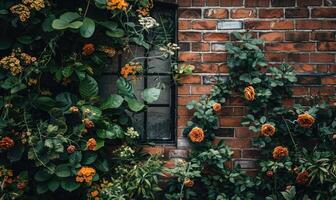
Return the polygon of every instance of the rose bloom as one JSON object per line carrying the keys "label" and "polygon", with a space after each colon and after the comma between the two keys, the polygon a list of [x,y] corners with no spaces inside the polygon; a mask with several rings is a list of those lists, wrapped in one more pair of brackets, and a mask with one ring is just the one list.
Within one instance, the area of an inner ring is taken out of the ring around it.
{"label": "rose bloom", "polygon": [[18,184],[17,182],[17,187],[20,191],[21,190],[25,189],[26,185],[26,183],[24,182],[19,182]]}
{"label": "rose bloom", "polygon": [[72,108],[71,106],[69,110],[71,113],[75,113],[79,112],[79,111],[78,107],[74,106],[72,106]]}
{"label": "rose bloom", "polygon": [[93,128],[94,127],[94,123],[89,119],[84,119],[83,122],[86,128],[89,129]]}
{"label": "rose bloom", "polygon": [[254,90],[253,86],[249,86],[245,88],[244,91],[245,98],[249,101],[254,101],[255,99],[255,88]]}
{"label": "rose bloom", "polygon": [[74,153],[76,151],[76,147],[73,145],[69,145],[67,148],[67,152],[70,154]]}
{"label": "rose bloom", "polygon": [[304,113],[304,114],[299,115],[297,119],[298,124],[302,127],[305,128],[309,128],[314,124],[315,120],[315,118],[309,114],[308,113]]}
{"label": "rose bloom", "polygon": [[274,126],[270,124],[263,124],[261,128],[261,134],[265,136],[269,136],[270,137],[274,135],[276,130]]}
{"label": "rose bloom", "polygon": [[191,188],[192,186],[193,188],[194,183],[193,180],[192,180],[188,178],[187,177],[184,181],[183,185],[184,183],[185,187]]}
{"label": "rose bloom", "polygon": [[266,174],[267,175],[265,176],[272,177],[274,173],[272,172],[274,171],[267,171]]}
{"label": "rose bloom", "polygon": [[306,171],[299,173],[296,178],[296,183],[300,185],[305,185],[309,182],[310,178],[309,177],[309,173]]}
{"label": "rose bloom", "polygon": [[87,149],[93,151],[95,149],[96,145],[96,140],[94,138],[90,138],[87,142]]}
{"label": "rose bloom", "polygon": [[189,133],[189,137],[191,141],[195,143],[199,143],[203,141],[205,137],[203,129],[198,127],[194,127]]}
{"label": "rose bloom", "polygon": [[219,103],[214,103],[212,106],[213,110],[216,111],[220,111],[221,109],[221,104]]}
{"label": "rose bloom", "polygon": [[85,44],[82,49],[82,53],[84,56],[88,56],[94,53],[95,52],[95,48],[93,44],[91,43],[87,43],[89,44]]}
{"label": "rose bloom", "polygon": [[272,154],[274,159],[278,160],[282,158],[283,157],[287,157],[289,153],[288,154],[288,149],[282,146],[279,146],[275,147]]}
{"label": "rose bloom", "polygon": [[1,139],[0,142],[0,149],[7,149],[12,148],[15,144],[15,142],[9,137],[5,137]]}

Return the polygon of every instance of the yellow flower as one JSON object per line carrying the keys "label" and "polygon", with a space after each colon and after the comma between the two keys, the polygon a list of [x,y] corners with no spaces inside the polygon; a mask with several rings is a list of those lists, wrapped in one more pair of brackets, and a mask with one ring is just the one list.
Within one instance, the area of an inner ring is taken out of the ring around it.
{"label": "yellow flower", "polygon": [[29,8],[26,5],[22,4],[18,4],[13,6],[10,8],[10,10],[13,14],[18,15],[19,19],[23,22],[26,22],[30,17],[30,12]]}
{"label": "yellow flower", "polygon": [[37,85],[37,79],[33,79],[29,78],[28,83],[29,86],[33,86]]}
{"label": "yellow flower", "polygon": [[96,170],[95,169],[91,167],[87,167],[83,166],[77,173],[76,180],[76,182],[82,183],[84,182],[90,184],[91,184],[94,176],[95,176],[96,172]]}
{"label": "yellow flower", "polygon": [[15,58],[15,54],[12,53],[10,56],[7,56],[1,59],[0,61],[0,65],[5,69],[10,70],[13,76],[17,76],[16,75],[21,73],[23,70],[22,65],[21,67],[20,61],[16,56]]}
{"label": "yellow flower", "polygon": [[129,4],[124,0],[108,0],[107,3],[106,9],[107,8],[109,10],[126,10]]}
{"label": "yellow flower", "polygon": [[45,3],[44,0],[24,0],[21,2],[28,6],[32,9],[36,9],[34,10],[38,11],[44,8],[45,7]]}
{"label": "yellow flower", "polygon": [[255,88],[254,90],[253,86],[249,86],[245,88],[244,91],[245,98],[249,101],[254,101],[255,99]]}

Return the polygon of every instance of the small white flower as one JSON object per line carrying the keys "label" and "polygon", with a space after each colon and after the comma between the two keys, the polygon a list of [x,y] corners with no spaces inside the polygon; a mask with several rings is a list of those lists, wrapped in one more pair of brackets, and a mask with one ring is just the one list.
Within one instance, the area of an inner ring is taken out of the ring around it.
{"label": "small white flower", "polygon": [[139,18],[139,22],[143,27],[145,29],[149,29],[154,27],[159,26],[159,22],[158,24],[155,19],[151,17],[144,17],[140,15]]}
{"label": "small white flower", "polygon": [[165,57],[168,57],[170,54],[171,56],[174,55],[176,50],[180,49],[180,47],[178,47],[178,45],[174,43],[168,43],[165,47],[161,47],[159,48],[161,52],[162,51],[163,52]]}

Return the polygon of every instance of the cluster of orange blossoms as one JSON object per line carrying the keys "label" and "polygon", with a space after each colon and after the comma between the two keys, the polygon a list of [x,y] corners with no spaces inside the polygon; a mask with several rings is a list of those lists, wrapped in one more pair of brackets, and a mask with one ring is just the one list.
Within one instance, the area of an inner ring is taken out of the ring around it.
{"label": "cluster of orange blossoms", "polygon": [[94,138],[90,138],[87,142],[87,149],[93,151],[96,147],[97,144],[95,139]]}
{"label": "cluster of orange blossoms", "polygon": [[153,7],[154,3],[153,5],[153,0],[148,0],[148,4],[144,7],[142,7],[138,9],[137,10],[138,14],[144,17],[147,16],[148,16],[148,15],[150,11]]}
{"label": "cluster of orange blossoms", "polygon": [[244,91],[245,98],[249,101],[254,101],[255,99],[255,88],[254,90],[253,86],[249,86],[245,88]]}
{"label": "cluster of orange blossoms", "polygon": [[216,111],[216,112],[221,110],[221,104],[219,103],[214,103],[212,106],[213,110]]}
{"label": "cluster of orange blossoms", "polygon": [[17,76],[16,75],[21,73],[23,70],[22,64],[27,65],[31,64],[36,61],[36,58],[31,56],[26,53],[22,52],[19,48],[12,51],[11,55],[5,57],[0,60],[0,65],[5,69],[10,71],[13,76]]}
{"label": "cluster of orange blossoms", "polygon": [[200,143],[204,140],[205,136],[203,129],[198,127],[194,127],[189,133],[189,137],[192,142],[196,143]]}
{"label": "cluster of orange blossoms", "polygon": [[94,125],[93,121],[89,120],[91,119],[85,118],[83,121],[83,123],[87,129],[90,129],[94,127]]}
{"label": "cluster of orange blossoms", "polygon": [[109,10],[113,11],[114,10],[126,10],[129,5],[125,0],[107,0],[106,8]]}
{"label": "cluster of orange blossoms", "polygon": [[76,180],[76,182],[82,183],[84,182],[90,184],[91,184],[94,176],[95,176],[96,172],[96,170],[95,169],[91,167],[87,167],[83,166],[77,173]]}
{"label": "cluster of orange blossoms", "polygon": [[21,22],[26,22],[30,17],[31,13],[31,9],[34,10],[38,11],[44,8],[45,7],[45,3],[44,0],[23,0],[22,3],[18,4],[15,5],[10,8],[10,11],[14,14],[18,16]]}
{"label": "cluster of orange blossoms", "polygon": [[284,157],[287,157],[289,154],[288,149],[286,147],[280,146],[276,146],[278,147],[275,147],[272,154],[274,159],[278,160]]}
{"label": "cluster of orange blossoms", "polygon": [[15,142],[9,137],[5,137],[1,139],[0,142],[0,149],[8,149],[12,148],[15,144]]}
{"label": "cluster of orange blossoms", "polygon": [[98,190],[94,190],[90,192],[90,196],[95,200],[100,200],[99,195],[99,191]]}
{"label": "cluster of orange blossoms", "polygon": [[87,43],[89,44],[85,44],[82,48],[82,55],[87,56],[88,56],[94,53],[95,51],[95,46],[91,43]]}
{"label": "cluster of orange blossoms", "polygon": [[120,74],[121,72],[121,74],[124,78],[128,78],[129,75],[132,75],[133,76],[140,72],[142,72],[143,69],[141,64],[139,63],[130,63],[128,64],[127,64],[123,67],[122,68]]}
{"label": "cluster of orange blossoms", "polygon": [[270,124],[263,124],[261,128],[261,133],[263,136],[267,136],[271,137],[272,136],[275,134],[276,130],[274,126]]}
{"label": "cluster of orange blossoms", "polygon": [[299,173],[298,174],[296,178],[296,183],[300,185],[306,185],[310,180],[309,173],[306,171]]}

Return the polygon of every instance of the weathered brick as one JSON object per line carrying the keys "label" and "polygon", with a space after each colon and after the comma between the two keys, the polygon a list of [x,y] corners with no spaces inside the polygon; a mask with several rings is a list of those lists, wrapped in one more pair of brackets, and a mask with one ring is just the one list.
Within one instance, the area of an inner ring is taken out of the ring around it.
{"label": "weathered brick", "polygon": [[327,31],[329,32],[312,32],[311,35],[311,40],[324,41],[335,41],[336,39],[336,32],[331,32]]}
{"label": "weathered brick", "polygon": [[219,43],[214,43],[216,44],[211,44],[211,50],[214,51],[218,51],[216,52],[221,51],[225,51],[226,49],[225,48],[225,44]]}
{"label": "weathered brick", "polygon": [[270,22],[268,21],[245,21],[245,27],[246,29],[255,30],[265,30],[270,29]]}
{"label": "weathered brick", "polygon": [[309,54],[307,53],[289,53],[287,57],[287,61],[289,62],[293,62],[304,63],[309,61]]}
{"label": "weathered brick", "polygon": [[210,50],[210,45],[209,43],[205,43],[195,42],[196,43],[192,43],[192,51],[199,52],[206,52]]}
{"label": "weathered brick", "polygon": [[248,7],[267,7],[269,6],[269,2],[271,1],[267,0],[245,0],[245,6]]}
{"label": "weathered brick", "polygon": [[196,20],[198,21],[193,21],[192,24],[192,29],[205,30],[209,30],[216,29],[217,25],[217,21],[213,20]]}
{"label": "weathered brick", "polygon": [[220,122],[220,126],[225,127],[239,127],[242,125],[240,124],[241,118],[237,117],[221,117]]}
{"label": "weathered brick", "polygon": [[322,0],[297,0],[298,7],[299,6],[305,7],[308,6],[321,6],[322,4]]}
{"label": "weathered brick", "polygon": [[277,21],[272,21],[270,24],[270,28],[274,30],[283,30],[294,29],[294,23],[293,21],[285,20],[281,20]]}
{"label": "weathered brick", "polygon": [[296,28],[300,30],[312,30],[321,29],[322,25],[322,22],[319,20],[297,20],[296,23]]}
{"label": "weathered brick", "polygon": [[188,42],[181,42],[179,43],[180,51],[190,51],[190,43]]}
{"label": "weathered brick", "polygon": [[271,0],[271,5],[275,7],[290,7],[295,6],[295,0]]}
{"label": "weathered brick", "polygon": [[266,44],[266,50],[275,51],[310,51],[314,51],[315,49],[315,43],[268,43],[270,44]]}
{"label": "weathered brick", "polygon": [[232,128],[220,128],[216,130],[215,131],[215,135],[218,137],[234,137],[234,129]]}
{"label": "weathered brick", "polygon": [[310,73],[314,72],[314,65],[306,64],[296,64],[294,65],[293,66],[293,67],[296,72],[303,73]]}
{"label": "weathered brick", "polygon": [[285,37],[285,33],[283,32],[268,32],[266,33],[260,33],[260,39],[264,40],[265,41],[284,41]]}
{"label": "weathered brick", "polygon": [[335,18],[336,16],[336,8],[315,8],[313,9],[312,10],[312,17],[321,18]]}
{"label": "weathered brick", "polygon": [[187,20],[179,20],[178,26],[179,30],[184,30],[191,29],[191,21]]}
{"label": "weathered brick", "polygon": [[218,0],[208,0],[207,2],[207,6],[219,6],[220,5],[220,1]]}
{"label": "weathered brick", "polygon": [[309,41],[309,32],[286,32],[286,40],[289,41],[295,41],[299,42],[302,41]]}
{"label": "weathered brick", "polygon": [[218,24],[218,29],[221,30],[227,30],[238,29],[242,29],[243,27],[242,25],[244,24],[240,21],[219,21]]}
{"label": "weathered brick", "polygon": [[285,12],[285,17],[288,18],[305,18],[309,16],[309,12],[308,9],[302,8],[297,8],[293,9],[286,9]]}
{"label": "weathered brick", "polygon": [[196,95],[210,94],[212,87],[211,85],[199,85],[195,86],[192,86],[191,89],[191,94]]}
{"label": "weathered brick", "polygon": [[244,18],[255,18],[256,16],[256,10],[252,9],[232,9],[231,12],[230,17],[235,19]]}
{"label": "weathered brick", "polygon": [[321,79],[321,83],[324,85],[336,85],[336,76],[328,76],[326,77],[322,77]]}
{"label": "weathered brick", "polygon": [[233,6],[242,6],[243,4],[243,0],[220,0],[220,6],[230,6],[228,7]]}
{"label": "weathered brick", "polygon": [[259,12],[259,18],[280,18],[284,16],[284,14],[283,9],[260,9]]}
{"label": "weathered brick", "polygon": [[335,61],[335,54],[327,53],[312,53],[310,56],[310,62],[313,63],[334,63]]}
{"label": "weathered brick", "polygon": [[189,18],[193,19],[197,18],[201,18],[201,11],[202,13],[201,9],[191,9],[187,8],[189,9],[179,9],[179,18]]}
{"label": "weathered brick", "polygon": [[225,62],[227,59],[227,54],[225,53],[204,53],[203,56],[203,62]]}
{"label": "weathered brick", "polygon": [[178,36],[180,41],[201,41],[201,37],[202,37],[201,33],[197,32],[179,32],[179,35]]}
{"label": "weathered brick", "polygon": [[191,61],[198,62],[196,61],[201,62],[201,54],[199,53],[194,53],[184,52],[180,52],[179,55],[179,59],[180,61],[193,62]]}
{"label": "weathered brick", "polygon": [[204,13],[204,17],[207,18],[220,19],[224,19],[228,17],[228,10],[223,8],[213,8],[209,9],[206,9]]}
{"label": "weathered brick", "polygon": [[336,42],[320,42],[318,45],[318,50],[323,51],[336,51]]}
{"label": "weathered brick", "polygon": [[202,7],[200,6],[205,6],[205,4],[206,0],[192,0],[192,6],[197,6]]}
{"label": "weathered brick", "polygon": [[189,76],[185,76],[181,78],[180,82],[184,84],[197,84],[201,83],[201,77],[197,75],[191,75]]}
{"label": "weathered brick", "polygon": [[207,41],[228,41],[229,39],[229,34],[227,33],[205,33],[204,36],[204,40]]}

